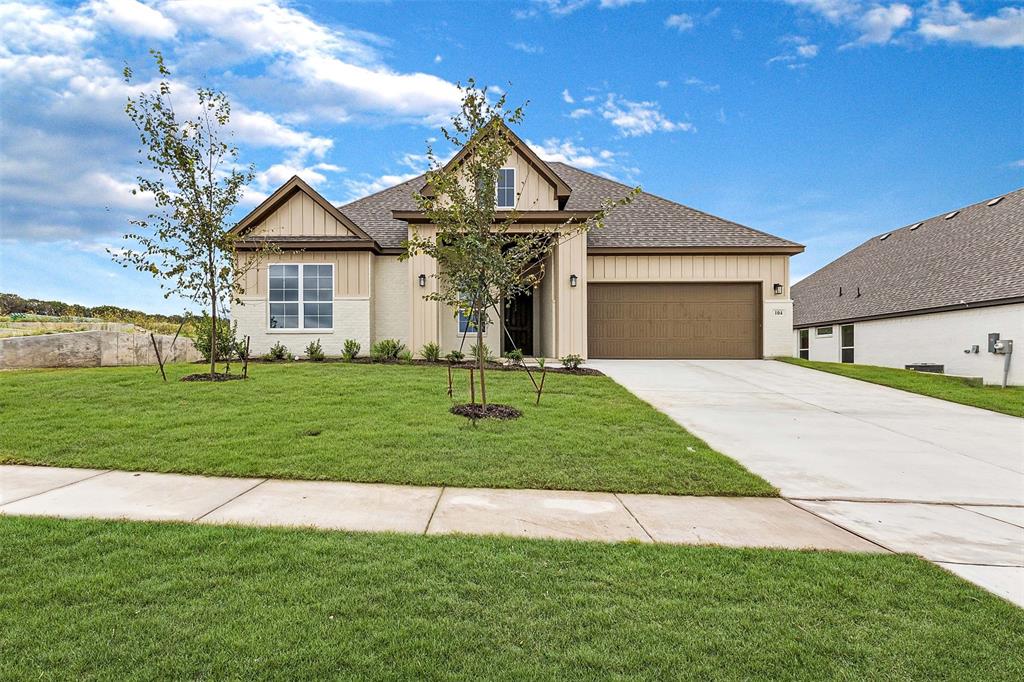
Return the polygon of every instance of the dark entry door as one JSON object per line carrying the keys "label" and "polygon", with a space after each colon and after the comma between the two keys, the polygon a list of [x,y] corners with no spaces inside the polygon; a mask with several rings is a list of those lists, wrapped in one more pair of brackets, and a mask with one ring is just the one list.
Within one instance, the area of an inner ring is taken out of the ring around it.
{"label": "dark entry door", "polygon": [[533,297],[532,292],[528,292],[506,300],[504,312],[504,322],[507,333],[515,347],[523,351],[525,355],[530,356],[534,355],[533,342]]}

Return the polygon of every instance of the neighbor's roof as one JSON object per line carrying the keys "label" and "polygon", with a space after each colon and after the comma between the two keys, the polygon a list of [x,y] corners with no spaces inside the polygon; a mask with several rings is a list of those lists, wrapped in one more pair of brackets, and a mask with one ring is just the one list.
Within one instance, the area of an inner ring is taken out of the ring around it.
{"label": "neighbor's roof", "polygon": [[876,317],[898,316],[927,310],[962,307],[1024,297],[1024,188],[1005,195],[942,214],[874,237],[793,286],[794,325],[799,327]]}
{"label": "neighbor's roof", "polygon": [[[642,193],[631,204],[614,210],[606,220],[604,229],[592,231],[588,236],[588,248],[742,248],[780,250],[796,253],[804,248],[800,245],[688,207],[651,194]],[[339,207],[340,211],[370,235],[384,248],[397,248],[407,236],[408,224],[392,217],[392,210],[417,210],[412,194],[423,186],[424,179],[422,175],[388,189]],[[628,186],[558,162],[548,162],[552,169],[571,189],[565,211],[597,210],[605,199],[621,198],[631,190]]]}

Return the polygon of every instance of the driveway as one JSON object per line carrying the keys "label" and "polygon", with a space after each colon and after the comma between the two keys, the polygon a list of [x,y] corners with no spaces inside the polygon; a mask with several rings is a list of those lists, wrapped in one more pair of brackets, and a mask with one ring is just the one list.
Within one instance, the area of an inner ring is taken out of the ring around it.
{"label": "driveway", "polygon": [[590,363],[703,439],[780,488],[783,495],[805,509],[895,551],[916,553],[1024,606],[1024,420],[774,361],[627,361],[595,360]]}

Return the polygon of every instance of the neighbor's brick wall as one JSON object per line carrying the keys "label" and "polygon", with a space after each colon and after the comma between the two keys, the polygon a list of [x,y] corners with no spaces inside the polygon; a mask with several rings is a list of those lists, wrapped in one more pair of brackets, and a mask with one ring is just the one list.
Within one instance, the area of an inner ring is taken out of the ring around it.
{"label": "neighbor's brick wall", "polygon": [[394,338],[408,345],[410,328],[409,311],[409,261],[399,261],[398,257],[390,256],[373,256],[373,299],[372,306],[373,316],[372,337],[374,341],[386,338]]}
{"label": "neighbor's brick wall", "polygon": [[250,355],[257,356],[264,354],[277,342],[284,344],[294,355],[301,357],[306,346],[311,342],[319,339],[325,354],[329,356],[340,356],[344,341],[349,338],[357,340],[361,345],[363,354],[368,353],[370,345],[370,299],[334,299],[334,330],[269,330],[267,323],[267,301],[261,298],[243,298],[244,305],[232,305],[231,317],[238,322],[238,337],[250,336]]}

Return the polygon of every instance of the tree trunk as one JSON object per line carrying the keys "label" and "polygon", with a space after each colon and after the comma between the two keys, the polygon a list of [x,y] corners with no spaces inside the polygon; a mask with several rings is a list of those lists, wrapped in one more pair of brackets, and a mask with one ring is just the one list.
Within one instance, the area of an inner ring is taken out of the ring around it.
{"label": "tree trunk", "polygon": [[481,400],[481,404],[486,407],[487,403],[485,377],[485,368],[486,360],[483,342],[483,328],[482,321],[483,311],[477,306],[476,311],[477,343],[478,364],[480,377]]}
{"label": "tree trunk", "polygon": [[214,297],[211,304],[211,328],[210,351],[210,375],[212,379],[216,372],[217,346],[217,307],[216,298]]}

